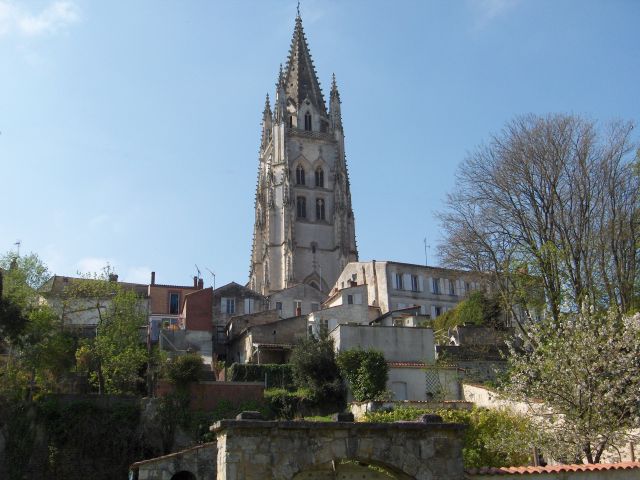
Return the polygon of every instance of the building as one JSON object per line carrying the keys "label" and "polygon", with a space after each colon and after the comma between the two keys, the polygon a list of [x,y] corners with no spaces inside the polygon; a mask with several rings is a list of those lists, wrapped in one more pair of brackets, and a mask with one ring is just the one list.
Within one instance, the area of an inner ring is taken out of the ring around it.
{"label": "building", "polygon": [[185,285],[163,284],[156,283],[156,272],[151,272],[151,281],[147,288],[147,295],[149,299],[149,315],[150,337],[152,342],[157,342],[160,330],[165,329],[184,329],[183,319],[181,321],[181,315],[183,311],[186,297],[189,293],[204,289],[203,280],[194,276],[192,285]]}
{"label": "building", "polygon": [[77,330],[82,336],[94,337],[102,314],[110,307],[113,296],[121,289],[125,291],[132,291],[139,297],[138,306],[141,312],[147,313],[150,308],[150,301],[147,285],[117,281],[119,276],[111,273],[107,279],[83,278],[55,275],[45,282],[38,290],[41,301],[51,307],[60,317],[65,328]]}
{"label": "building", "polygon": [[415,306],[419,307],[419,314],[434,318],[451,309],[471,292],[483,288],[485,284],[481,276],[477,273],[443,268],[388,261],[373,261],[367,262],[351,262],[344,269],[338,278],[331,293],[334,293],[353,285],[366,285],[370,305],[379,307],[382,314]]}
{"label": "building", "polygon": [[278,78],[273,112],[268,94],[263,115],[255,209],[255,219],[248,287],[266,296],[300,283],[307,284],[326,294],[330,289],[347,263],[357,260],[354,219],[351,203],[349,180],[346,163],[339,91],[334,76],[331,89],[328,109],[317,77],[304,33],[300,15],[298,14],[285,70],[281,68]]}

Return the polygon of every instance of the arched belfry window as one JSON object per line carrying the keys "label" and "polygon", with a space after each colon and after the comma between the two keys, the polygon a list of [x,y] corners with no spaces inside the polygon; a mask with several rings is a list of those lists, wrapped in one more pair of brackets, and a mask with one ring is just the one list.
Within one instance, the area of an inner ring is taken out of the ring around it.
{"label": "arched belfry window", "polygon": [[297,217],[300,218],[306,218],[306,198],[301,196],[298,196],[296,200],[297,213]]}
{"label": "arched belfry window", "polygon": [[305,185],[305,172],[304,168],[300,165],[298,165],[296,169],[296,183],[299,185]]}
{"label": "arched belfry window", "polygon": [[316,219],[319,220],[325,220],[325,203],[323,199],[316,199]]}
{"label": "arched belfry window", "polygon": [[306,112],[304,118],[305,127],[305,131],[311,131],[312,129],[312,121],[311,114],[308,112]]}
{"label": "arched belfry window", "polygon": [[315,172],[315,186],[318,187],[324,187],[324,175],[323,171],[321,167],[318,167]]}

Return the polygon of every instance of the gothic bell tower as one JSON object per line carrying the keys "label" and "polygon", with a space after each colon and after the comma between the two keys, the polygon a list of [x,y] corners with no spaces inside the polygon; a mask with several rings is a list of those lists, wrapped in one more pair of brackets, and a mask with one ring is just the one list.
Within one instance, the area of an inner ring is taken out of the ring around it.
{"label": "gothic bell tower", "polygon": [[346,164],[339,94],[334,75],[332,83],[328,112],[304,34],[301,17],[298,13],[285,70],[280,67],[273,111],[268,94],[263,113],[257,187],[255,202],[255,219],[251,258],[249,287],[265,295],[302,283],[308,284],[327,294],[346,264],[358,259],[348,173]]}

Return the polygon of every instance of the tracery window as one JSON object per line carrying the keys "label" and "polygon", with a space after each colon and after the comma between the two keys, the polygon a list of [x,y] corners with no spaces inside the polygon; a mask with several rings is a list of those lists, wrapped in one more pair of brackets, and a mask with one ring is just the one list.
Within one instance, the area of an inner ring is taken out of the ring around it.
{"label": "tracery window", "polygon": [[305,172],[304,168],[300,165],[298,165],[296,169],[296,183],[299,185],[305,185]]}
{"label": "tracery window", "polygon": [[304,117],[304,121],[305,125],[304,126],[305,131],[311,131],[312,129],[312,121],[311,114],[308,112],[307,111]]}
{"label": "tracery window", "polygon": [[306,198],[301,196],[299,196],[296,201],[297,211],[297,217],[300,218],[306,218]]}
{"label": "tracery window", "polygon": [[324,173],[322,168],[318,167],[315,172],[315,186],[318,187],[324,187]]}

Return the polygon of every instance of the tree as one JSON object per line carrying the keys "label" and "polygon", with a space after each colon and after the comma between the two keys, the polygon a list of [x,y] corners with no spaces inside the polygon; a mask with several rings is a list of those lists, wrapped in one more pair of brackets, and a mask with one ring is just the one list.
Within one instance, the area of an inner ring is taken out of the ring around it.
{"label": "tree", "polygon": [[98,320],[95,338],[83,344],[76,352],[78,367],[88,373],[91,381],[98,389],[99,393],[127,394],[136,393],[143,382],[140,373],[150,359],[140,331],[146,324],[146,311],[139,296],[133,291],[125,289],[115,281],[110,280],[110,270],[105,269],[102,275],[89,275],[73,281],[65,292],[65,306],[71,306],[79,302],[87,310],[95,309]]}
{"label": "tree", "polygon": [[344,389],[335,356],[333,339],[324,333],[319,338],[311,336],[303,340],[295,346],[292,352],[290,361],[293,370],[294,382],[298,388],[306,388],[310,390],[314,399],[319,403],[324,402],[342,402],[344,398]]}
{"label": "tree", "polygon": [[[529,326],[525,340],[526,349],[510,348],[510,378],[504,389],[505,394],[529,404],[532,414],[543,419],[540,423],[547,450],[557,459],[580,461],[584,456],[590,463],[599,462],[605,449],[611,446],[621,446],[630,440],[629,429],[637,426],[640,419],[640,314],[630,317],[621,317],[613,311],[609,314],[561,314],[556,322],[550,319]],[[543,409],[533,399],[543,400]]]}
{"label": "tree", "polygon": [[535,315],[534,311],[543,307],[556,322],[562,312],[586,309],[627,311],[633,306],[638,272],[640,180],[633,172],[632,154],[634,145],[631,139],[633,124],[620,122],[599,129],[595,123],[574,116],[562,115],[535,116],[527,115],[510,121],[500,134],[492,136],[489,142],[470,154],[458,170],[455,189],[446,199],[447,208],[439,214],[446,240],[438,247],[443,261],[449,266],[491,273],[495,279],[494,288],[514,319],[521,324]]}
{"label": "tree", "polygon": [[359,348],[339,352],[336,358],[342,376],[347,379],[353,396],[356,401],[362,402],[376,399],[386,392],[386,385],[388,378],[388,365],[382,352],[374,349],[368,349],[364,350]]}
{"label": "tree", "polygon": [[45,281],[49,274],[47,268],[37,255],[32,253],[21,258],[12,252],[0,257],[0,264],[4,270],[2,296],[0,300],[0,334],[9,347],[9,360],[0,373],[0,390],[15,389],[18,399],[28,387],[30,396],[37,389],[43,392],[58,391],[60,387],[60,380],[73,366],[76,337],[63,329],[59,317],[46,305],[40,303],[37,290]]}

